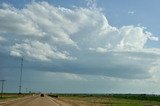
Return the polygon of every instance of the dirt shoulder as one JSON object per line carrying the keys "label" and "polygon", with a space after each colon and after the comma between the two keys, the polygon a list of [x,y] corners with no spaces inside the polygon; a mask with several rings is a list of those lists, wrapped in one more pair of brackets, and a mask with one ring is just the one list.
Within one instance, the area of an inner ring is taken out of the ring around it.
{"label": "dirt shoulder", "polygon": [[80,98],[68,97],[60,97],[58,98],[59,100],[72,105],[75,106],[105,106],[105,105],[97,103],[93,101],[86,101]]}
{"label": "dirt shoulder", "polygon": [[6,94],[2,96],[4,97],[0,99],[0,104],[5,104],[9,102],[12,102],[17,101],[23,99],[29,98],[30,97],[34,95],[26,95],[12,94]]}

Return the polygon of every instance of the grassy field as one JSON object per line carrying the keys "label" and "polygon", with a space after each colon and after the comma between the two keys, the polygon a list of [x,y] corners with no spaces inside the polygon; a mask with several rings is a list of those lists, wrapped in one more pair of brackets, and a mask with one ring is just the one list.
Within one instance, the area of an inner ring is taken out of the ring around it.
{"label": "grassy field", "polygon": [[[158,95],[154,95],[136,94],[50,94],[49,96],[59,99],[63,101],[71,104],[75,106],[160,106],[160,96]],[[4,94],[2,99],[1,97],[0,100],[1,101],[13,99],[16,99],[27,95],[29,94],[24,94],[20,95],[16,94]]]}
{"label": "grassy field", "polygon": [[0,101],[4,101],[12,99],[15,99],[23,97],[27,95],[30,95],[28,94],[21,94],[21,95],[14,93],[5,93],[4,95],[3,93],[2,99],[0,96]]}
{"label": "grassy field", "polygon": [[[145,94],[141,95],[125,94],[126,95],[122,94],[103,95],[98,95],[94,94],[94,95],[89,94],[91,95],[85,94],[58,94],[58,97],[59,99],[74,105],[75,106],[160,106],[160,96],[152,95],[143,95]],[[52,96],[51,94],[50,96]]]}

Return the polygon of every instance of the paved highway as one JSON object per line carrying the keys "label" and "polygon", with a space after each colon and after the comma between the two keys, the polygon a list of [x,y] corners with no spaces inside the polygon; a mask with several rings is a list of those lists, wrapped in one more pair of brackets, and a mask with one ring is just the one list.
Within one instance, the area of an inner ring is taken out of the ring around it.
{"label": "paved highway", "polygon": [[60,99],[55,98],[51,98],[51,97],[45,95],[44,97],[41,97],[38,95],[34,96],[26,97],[16,100],[12,101],[9,101],[5,103],[0,104],[0,106],[73,106],[71,105],[59,100]]}

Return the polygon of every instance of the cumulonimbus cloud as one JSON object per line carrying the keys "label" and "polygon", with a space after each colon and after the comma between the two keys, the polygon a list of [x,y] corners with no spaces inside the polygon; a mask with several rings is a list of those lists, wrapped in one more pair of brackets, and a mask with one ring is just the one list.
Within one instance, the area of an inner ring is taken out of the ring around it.
{"label": "cumulonimbus cloud", "polygon": [[46,2],[34,2],[27,5],[21,9],[16,9],[16,8],[6,4],[2,4],[2,8],[0,10],[0,48],[9,55],[16,56],[22,56],[28,58],[29,61],[33,60],[42,61],[49,61],[54,64],[43,70],[60,71],[73,73],[86,74],[94,74],[110,76],[114,77],[135,78],[147,78],[151,76],[150,70],[157,66],[160,59],[160,49],[156,48],[151,48],[147,47],[147,41],[159,41],[158,37],[155,37],[152,33],[145,30],[145,28],[131,25],[118,28],[111,26],[108,22],[107,18],[100,9],[96,8],[97,7],[91,8],[75,7],[70,9],[62,7],[58,7],[51,5]]}

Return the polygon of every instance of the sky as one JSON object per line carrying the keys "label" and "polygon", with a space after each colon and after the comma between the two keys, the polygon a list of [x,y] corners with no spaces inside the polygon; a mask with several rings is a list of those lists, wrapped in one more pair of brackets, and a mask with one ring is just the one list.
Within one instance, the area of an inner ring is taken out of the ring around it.
{"label": "sky", "polygon": [[1,0],[0,3],[0,79],[6,79],[4,90],[6,92],[18,92],[21,61],[22,56],[23,57],[22,92],[26,92],[30,91],[35,92],[71,93],[145,93],[152,94],[150,93],[160,94],[160,86],[158,82],[160,81],[160,35],[159,28],[160,30],[159,21],[160,17],[159,12],[160,8],[159,6],[160,0],[135,0],[133,1],[125,0],[51,0]]}

